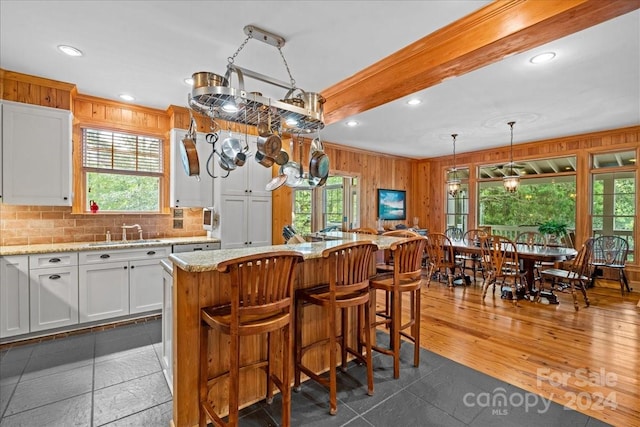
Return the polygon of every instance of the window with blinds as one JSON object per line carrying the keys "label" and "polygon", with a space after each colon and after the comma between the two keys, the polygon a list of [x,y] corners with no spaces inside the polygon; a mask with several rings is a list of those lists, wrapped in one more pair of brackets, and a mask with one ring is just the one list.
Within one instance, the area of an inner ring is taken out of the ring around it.
{"label": "window with blinds", "polygon": [[92,211],[91,207],[95,204],[99,207],[99,212],[145,212],[156,213],[161,211],[160,201],[161,195],[161,180],[163,176],[162,139],[147,136],[97,129],[83,128],[82,133],[82,160],[85,191],[85,211]]}
{"label": "window with blinds", "polygon": [[84,168],[128,172],[139,172],[149,175],[162,175],[162,148],[160,139],[144,136],[91,129],[83,129],[83,164]]}

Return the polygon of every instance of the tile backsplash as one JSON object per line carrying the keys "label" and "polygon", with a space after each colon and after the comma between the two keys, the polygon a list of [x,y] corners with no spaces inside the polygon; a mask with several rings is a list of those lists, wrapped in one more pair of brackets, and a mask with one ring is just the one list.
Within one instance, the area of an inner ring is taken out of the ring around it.
{"label": "tile backsplash", "polygon": [[[173,212],[169,214],[71,214],[71,207],[31,206],[20,206],[0,204],[0,246],[104,241],[108,230],[113,240],[120,240],[122,236],[121,225],[124,223],[128,225],[139,224],[143,231],[143,238],[193,237],[207,235],[202,226],[202,208],[181,208],[183,228],[174,228]],[[137,230],[129,229],[126,238],[136,240],[139,236]]]}

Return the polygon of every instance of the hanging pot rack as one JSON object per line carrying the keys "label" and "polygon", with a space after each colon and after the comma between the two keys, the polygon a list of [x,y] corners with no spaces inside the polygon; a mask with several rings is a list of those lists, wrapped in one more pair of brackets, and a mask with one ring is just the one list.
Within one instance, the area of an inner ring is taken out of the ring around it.
{"label": "hanging pot rack", "polygon": [[[247,92],[244,87],[244,77],[252,78],[287,90],[287,97],[298,91],[306,94],[302,89],[297,88],[281,49],[285,42],[284,38],[251,25],[246,25],[244,31],[247,37],[234,54],[228,60],[227,70],[224,79],[219,79],[215,82],[223,85],[206,85],[199,87],[194,87],[189,95],[189,107],[197,112],[208,116],[212,118],[225,120],[230,122],[256,126],[259,120],[259,113],[268,110],[274,123],[279,123],[284,132],[303,134],[321,130],[324,126],[322,112],[322,102],[302,107],[286,102],[288,100],[275,100],[255,92]],[[252,38],[276,47],[281,55],[290,78],[290,83],[284,82],[266,75],[235,65],[234,59],[247,43]],[[238,107],[237,111],[230,112],[222,108],[229,104],[234,104]],[[233,87],[229,82],[234,74],[237,78],[237,87]]]}

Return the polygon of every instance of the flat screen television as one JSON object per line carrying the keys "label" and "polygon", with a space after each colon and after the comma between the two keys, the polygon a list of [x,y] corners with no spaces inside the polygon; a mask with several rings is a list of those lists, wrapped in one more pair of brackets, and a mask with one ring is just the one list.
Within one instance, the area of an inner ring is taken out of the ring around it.
{"label": "flat screen television", "polygon": [[378,189],[378,218],[382,220],[406,220],[406,192],[403,190]]}

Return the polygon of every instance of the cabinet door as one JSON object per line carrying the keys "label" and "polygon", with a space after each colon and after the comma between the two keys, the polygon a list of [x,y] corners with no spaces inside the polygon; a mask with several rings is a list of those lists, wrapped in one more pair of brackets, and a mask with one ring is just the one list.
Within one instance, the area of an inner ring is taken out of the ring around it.
{"label": "cabinet door", "polygon": [[8,257],[0,257],[0,338],[4,338],[29,332],[29,283],[28,256],[10,256]]}
{"label": "cabinet door", "polygon": [[78,271],[77,266],[66,267],[30,269],[30,319],[32,332],[64,326],[78,324]]}
{"label": "cabinet door", "polygon": [[86,322],[120,316],[129,314],[129,273],[128,262],[123,261],[98,265],[80,265],[79,270],[79,312],[80,322]]}
{"label": "cabinet door", "polygon": [[207,172],[206,165],[213,149],[213,145],[206,142],[205,134],[197,133],[196,142],[196,147],[198,154],[200,170],[200,180],[193,176],[188,176],[185,171],[182,162],[180,150],[180,146],[182,139],[186,135],[186,131],[181,129],[175,129],[171,130],[170,147],[171,166],[170,173],[170,206],[178,208],[181,207],[204,207],[213,206],[213,180]]}
{"label": "cabinet door", "polygon": [[249,199],[245,196],[231,196],[223,195],[221,199],[222,203],[220,209],[221,249],[242,248],[248,245],[247,231],[248,211],[247,207]]}
{"label": "cabinet door", "polygon": [[130,314],[144,312],[154,310],[158,310],[162,308],[163,295],[162,280],[162,269],[159,258],[147,260],[131,261],[129,264],[129,299]]}
{"label": "cabinet door", "polygon": [[171,273],[163,269],[162,275],[163,295],[162,328],[162,362],[164,374],[169,387],[173,394],[173,370],[172,361],[173,307],[172,303],[173,295],[173,278]]}
{"label": "cabinet door", "polygon": [[248,207],[249,217],[247,226],[248,230],[248,244],[251,246],[262,246],[271,245],[272,239],[272,198],[270,197],[248,197]]}
{"label": "cabinet door", "polygon": [[2,171],[3,203],[25,205],[70,206],[72,202],[71,179],[71,162],[72,154],[71,131],[71,113],[66,110],[15,103],[5,102],[2,109],[2,132],[3,166]]}

